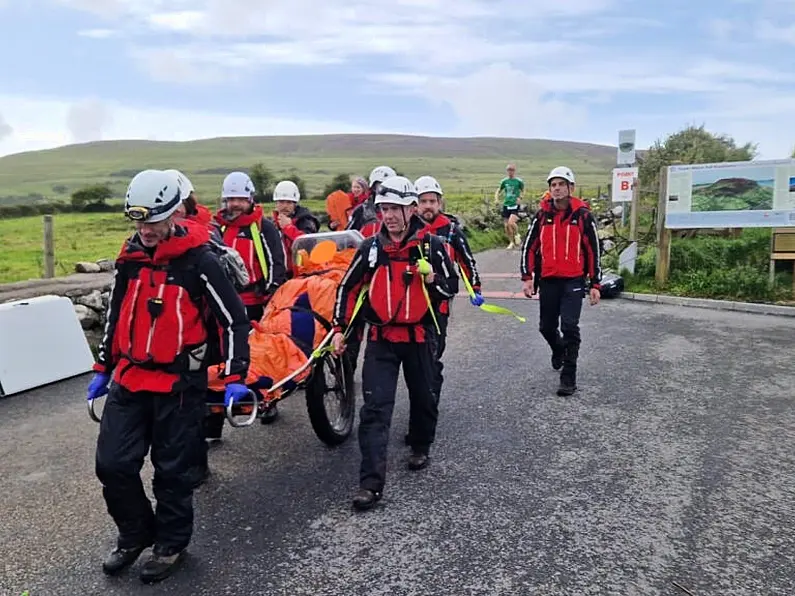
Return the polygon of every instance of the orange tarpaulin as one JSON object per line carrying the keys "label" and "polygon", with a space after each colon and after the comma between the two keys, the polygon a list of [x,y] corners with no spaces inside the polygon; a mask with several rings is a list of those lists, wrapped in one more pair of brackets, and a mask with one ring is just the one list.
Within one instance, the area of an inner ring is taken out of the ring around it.
{"label": "orange tarpaulin", "polygon": [[[309,358],[308,353],[317,348],[328,332],[322,322],[331,322],[338,286],[357,249],[351,248],[335,252],[327,262],[313,262],[305,252],[301,250],[300,263],[296,265],[296,276],[285,283],[275,292],[267,306],[262,318],[249,335],[250,363],[246,384],[251,386],[264,378],[275,384],[299,369]],[[223,365],[209,368],[209,387],[211,391],[224,391],[224,382],[219,378]],[[293,379],[298,383],[305,381],[312,370],[308,367]],[[321,249],[311,251],[313,256],[321,261],[331,255]]]}

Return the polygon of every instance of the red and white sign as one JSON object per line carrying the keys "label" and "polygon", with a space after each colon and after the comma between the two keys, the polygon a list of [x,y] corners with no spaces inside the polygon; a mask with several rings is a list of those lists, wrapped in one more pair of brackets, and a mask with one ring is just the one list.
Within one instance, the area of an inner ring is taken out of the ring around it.
{"label": "red and white sign", "polygon": [[631,168],[617,168],[613,169],[612,193],[612,201],[615,203],[632,201],[633,187],[633,181],[638,175],[638,167]]}

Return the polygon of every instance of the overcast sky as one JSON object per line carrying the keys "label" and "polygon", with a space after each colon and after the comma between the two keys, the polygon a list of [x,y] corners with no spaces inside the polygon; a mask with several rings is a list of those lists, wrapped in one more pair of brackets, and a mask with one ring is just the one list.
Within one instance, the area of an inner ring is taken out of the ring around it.
{"label": "overcast sky", "polygon": [[473,0],[0,0],[0,155],[90,140],[126,138],[181,140],[215,136],[353,132],[398,132],[446,136],[481,135],[565,139],[616,145],[619,128],[637,128],[639,148],[689,124],[705,124],[710,131],[732,134],[738,142],[757,141],[763,158],[788,157],[795,142],[795,0]]}

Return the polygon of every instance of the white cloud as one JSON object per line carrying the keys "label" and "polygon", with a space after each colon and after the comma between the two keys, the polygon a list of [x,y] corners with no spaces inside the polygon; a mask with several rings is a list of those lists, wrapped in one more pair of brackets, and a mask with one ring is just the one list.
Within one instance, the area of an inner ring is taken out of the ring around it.
{"label": "white cloud", "polygon": [[770,21],[762,21],[754,28],[757,39],[762,41],[786,44],[795,46],[795,22],[785,26],[780,26]]}
{"label": "white cloud", "polygon": [[86,142],[102,140],[103,136],[103,131],[111,125],[113,120],[108,107],[101,101],[94,99],[90,99],[71,105],[68,111],[66,122],[72,138],[75,142]]}
{"label": "white cloud", "polygon": [[[251,117],[199,111],[162,109],[155,106],[132,106],[110,101],[86,100],[77,102],[7,95],[0,95],[0,101],[9,124],[13,125],[13,133],[0,140],[0,155],[51,148],[68,144],[74,141],[68,122],[69,116],[75,105],[80,105],[89,119],[79,131],[87,137],[97,137],[100,133],[103,139],[144,139],[166,141],[183,141],[205,138],[228,136],[288,135],[346,133],[405,133],[405,130],[375,130],[343,122],[284,119],[273,117]],[[112,114],[112,119],[103,119],[98,123],[90,120],[97,115],[97,106],[107,114]]]}
{"label": "white cloud", "polygon": [[4,116],[0,113],[0,141],[12,135],[13,131],[12,127],[5,121]]}
{"label": "white cloud", "polygon": [[587,114],[584,107],[573,105],[552,97],[530,77],[506,64],[495,64],[462,78],[451,80],[428,79],[421,87],[431,100],[448,104],[459,118],[459,125],[454,134],[478,136],[532,137],[547,137],[562,138],[581,133]]}
{"label": "white cloud", "polygon": [[103,29],[93,29],[81,30],[77,32],[78,36],[96,39],[107,39],[118,35],[118,31],[111,29]]}

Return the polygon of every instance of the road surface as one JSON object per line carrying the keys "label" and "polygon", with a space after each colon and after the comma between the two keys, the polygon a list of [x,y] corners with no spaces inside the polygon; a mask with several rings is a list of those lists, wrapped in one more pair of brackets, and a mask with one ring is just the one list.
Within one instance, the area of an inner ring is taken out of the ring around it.
{"label": "road surface", "polygon": [[[42,596],[159,594],[170,595],[490,595],[686,595],[674,582],[700,596],[791,594],[795,581],[793,496],[795,492],[795,368],[792,363],[795,322],[791,319],[653,305],[616,300],[584,308],[579,392],[571,398],[556,397],[557,377],[537,328],[537,301],[503,301],[530,318],[524,326],[509,317],[485,314],[458,300],[451,325],[438,434],[430,468],[417,473],[406,470],[407,397],[402,383],[392,429],[388,481],[382,506],[362,514],[351,510],[359,459],[355,437],[337,450],[325,448],[313,435],[299,394],[281,404],[282,418],[272,426],[225,430],[226,443],[211,453],[212,479],[196,493],[196,528],[188,559],[178,574],[155,587],[139,584],[136,566],[119,578],[106,578],[99,568],[115,537],[92,469],[97,427],[85,413],[86,376],[0,400],[0,594]],[[152,466],[143,469],[148,484]]]}

